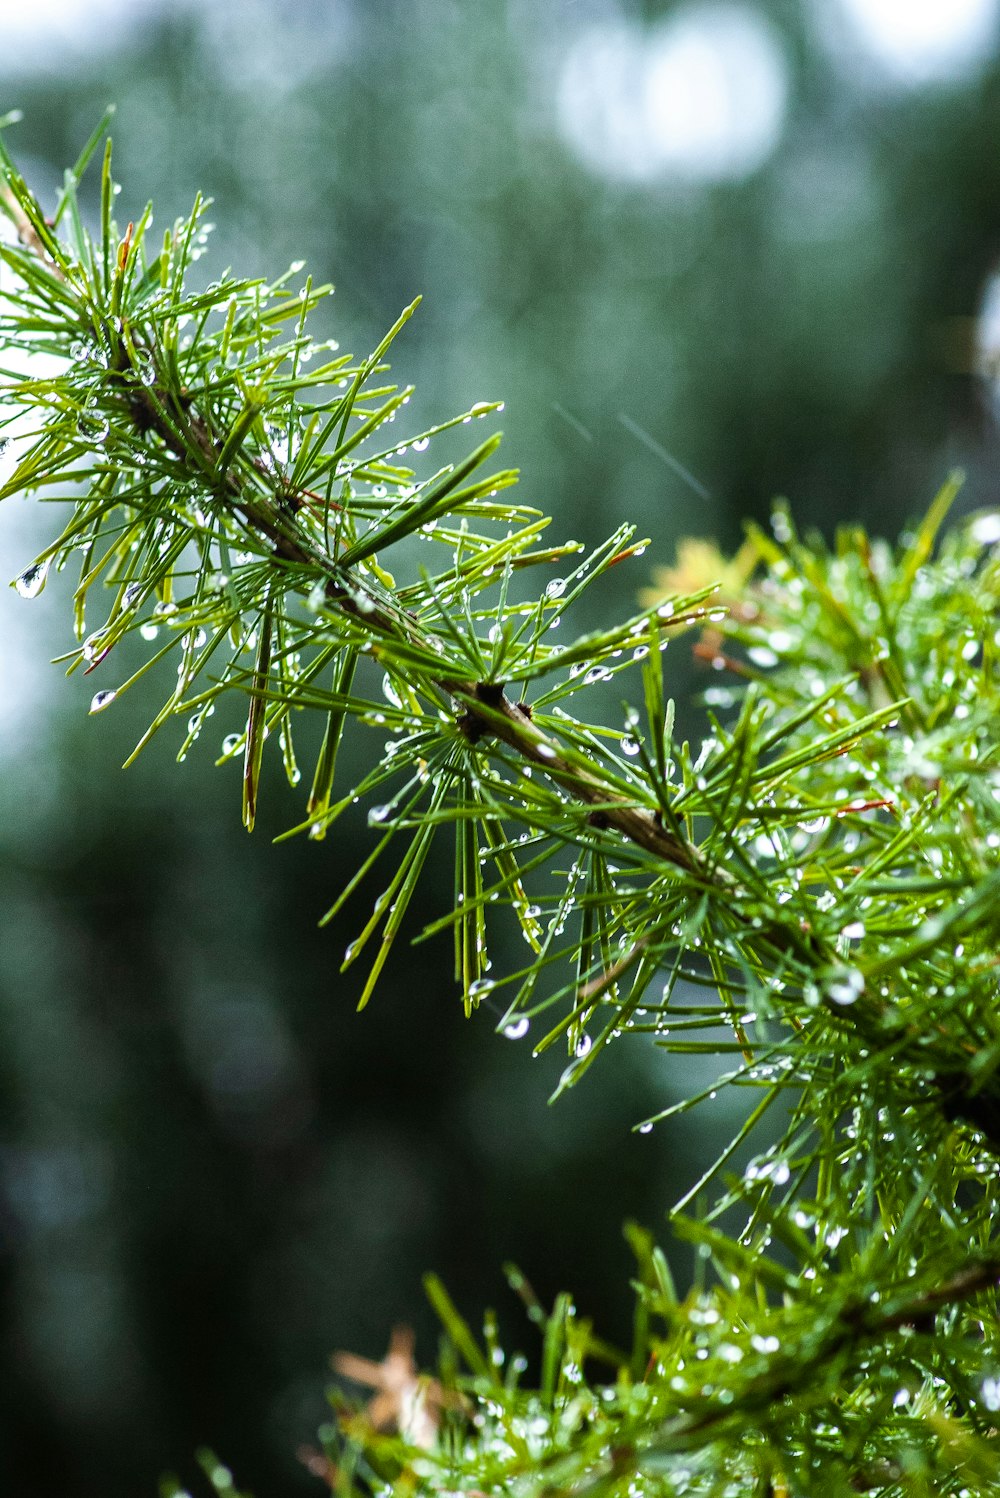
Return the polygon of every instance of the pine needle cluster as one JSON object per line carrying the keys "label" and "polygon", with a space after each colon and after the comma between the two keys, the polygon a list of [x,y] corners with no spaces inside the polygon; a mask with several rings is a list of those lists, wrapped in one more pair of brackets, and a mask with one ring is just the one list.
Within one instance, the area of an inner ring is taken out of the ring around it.
{"label": "pine needle cluster", "polygon": [[[276,751],[295,786],[302,740],[312,744],[297,835],[320,839],[356,802],[366,804],[372,843],[328,917],[368,878],[380,889],[342,964],[365,963],[365,1004],[398,937],[452,932],[456,986],[469,1013],[489,996],[503,1029],[567,1048],[561,1089],[576,1085],[612,1041],[637,1036],[672,1053],[718,1057],[718,1087],[742,1088],[744,1123],[671,1216],[674,1231],[697,1247],[696,1283],[678,1291],[660,1247],[633,1225],[635,1312],[631,1346],[610,1346],[564,1297],[544,1309],[516,1269],[509,1273],[541,1340],[541,1377],[528,1388],[525,1359],[465,1324],[437,1280],[427,1283],[445,1334],[435,1379],[398,1364],[391,1420],[337,1400],[315,1468],[338,1493],[698,1495],[989,1494],[1000,1475],[1000,1248],[995,1237],[1000,1121],[1000,749],[1000,520],[990,513],[944,531],[958,481],[948,482],[921,523],[894,546],[845,527],[832,545],[798,536],[784,508],[713,581],[678,570],[627,619],[573,637],[573,605],[611,569],[644,549],[630,526],[591,551],[545,540],[546,516],[512,498],[514,471],[493,467],[499,436],[437,463],[445,432],[490,418],[500,405],[482,402],[430,429],[406,428],[409,389],[388,383],[386,357],[412,306],[367,359],[353,359],[316,334],[330,293],[295,266],[273,282],[192,273],[206,241],[205,202],[153,240],[151,208],[124,230],[115,223],[110,141],[104,151],[97,229],[81,213],[77,184],[105,134],[101,124],[47,216],[2,145],[0,346],[33,354],[27,373],[0,366],[0,437],[15,435],[17,460],[0,498],[27,493],[66,507],[65,525],[14,584],[29,599],[56,573],[73,573],[75,638],[68,669],[102,672],[90,709],[100,713],[168,661],[169,689],[137,746],[180,721],[179,759],[205,743],[220,762],[243,761],[242,820],[254,827],[264,758]],[[684,630],[714,670],[710,728],[699,746],[677,741],[662,652]],[[425,931],[408,931],[406,913],[435,839],[454,845],[455,899]],[[521,931],[525,960],[513,970],[493,967],[490,938],[507,925]],[[342,784],[337,749],[353,730],[367,733],[364,776]],[[587,694],[612,681],[624,706],[615,725],[586,710]],[[218,738],[211,721],[220,701],[240,703],[240,729]],[[645,1130],[704,1099],[703,1092],[636,1124]],[[737,1169],[764,1118],[773,1141]],[[224,1467],[205,1461],[217,1493],[236,1492]]]}

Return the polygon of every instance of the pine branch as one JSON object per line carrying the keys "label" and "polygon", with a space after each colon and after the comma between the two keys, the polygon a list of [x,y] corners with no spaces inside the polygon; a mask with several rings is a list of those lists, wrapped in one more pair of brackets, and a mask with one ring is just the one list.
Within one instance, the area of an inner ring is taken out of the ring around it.
{"label": "pine branch", "polygon": [[[725,988],[734,967],[757,983],[778,965],[786,1019],[796,1020],[789,998],[822,1006],[839,1029],[849,1023],[867,1043],[927,1056],[923,1024],[902,1018],[857,968],[846,968],[815,914],[768,897],[766,882],[745,853],[755,827],[767,838],[766,791],[862,744],[909,711],[904,674],[858,668],[863,690],[881,680],[875,707],[865,715],[831,713],[845,689],[839,684],[769,735],[748,708],[728,747],[708,739],[700,757],[716,752],[714,776],[688,771],[679,792],[668,786],[660,670],[644,672],[655,760],[633,739],[645,776],[622,771],[603,754],[594,730],[565,718],[540,720],[532,705],[508,696],[506,678],[528,685],[563,667],[586,677],[610,675],[626,641],[635,655],[656,660],[665,630],[725,617],[704,604],[710,585],[665,603],[660,597],[634,620],[558,651],[541,644],[550,589],[537,606],[527,648],[488,659],[474,638],[446,618],[438,581],[398,595],[374,556],[442,516],[495,509],[484,503],[511,474],[465,485],[498,445],[494,437],[395,504],[375,508],[367,532],[358,530],[346,492],[354,475],[386,473],[384,455],[345,467],[340,455],[357,447],[345,434],[352,417],[372,433],[400,407],[395,394],[373,415],[358,410],[358,400],[411,307],[372,357],[351,373],[340,359],[304,380],[298,372],[308,340],[305,318],[323,294],[306,286],[296,301],[284,288],[229,282],[190,298],[182,281],[199,230],[202,204],[168,236],[157,259],[144,259],[149,212],[120,238],[111,221],[110,149],[102,175],[103,237],[98,252],[81,223],[73,186],[63,197],[78,239],[76,260],[53,232],[8,158],[4,203],[24,249],[4,251],[23,288],[13,330],[41,329],[72,363],[61,380],[18,381],[16,398],[48,412],[41,433],[3,492],[89,474],[91,501],[26,575],[34,588],[52,559],[60,566],[87,532],[89,559],[103,528],[113,545],[78,590],[78,628],[88,587],[108,564],[131,576],[106,626],[83,643],[92,670],[130,626],[128,595],[158,592],[166,609],[171,572],[129,569],[171,546],[176,563],[189,545],[201,552],[191,623],[211,589],[212,549],[239,539],[260,559],[235,607],[199,611],[217,627],[209,652],[195,662],[189,636],[181,686],[189,690],[227,629],[243,631],[246,614],[257,612],[269,659],[248,674],[235,659],[227,675],[199,695],[178,691],[152,726],[194,706],[195,736],[219,691],[232,685],[251,694],[245,746],[244,817],[253,826],[265,733],[277,721],[287,736],[291,707],[328,702],[333,721],[371,710],[365,698],[336,701],[270,664],[274,620],[325,658],[366,653],[387,664],[414,706],[419,696],[432,704],[408,719],[420,739],[433,712],[441,775],[473,785],[472,801],[444,812],[465,838],[468,817],[498,829],[510,816],[599,862],[621,854],[620,837],[637,849],[648,901],[667,864],[665,919],[652,909],[630,928],[610,907],[599,914],[601,955],[578,967],[567,1028],[574,1044],[587,1017],[609,1000],[614,1010],[594,1049],[637,1012],[643,989],[671,953],[694,899],[708,901],[699,919],[728,927],[712,971]],[[513,903],[530,943],[539,942],[509,842],[501,833],[500,886],[460,891],[455,917],[458,971],[469,1004],[486,989],[484,905],[498,892]],[[969,1079],[968,1066],[981,1052],[945,1033],[930,1062],[948,1114],[1000,1138],[1000,1086]],[[186,384],[176,335],[181,321],[196,315],[202,330],[216,309],[226,321],[192,366],[202,385]],[[523,781],[483,780],[476,766],[507,751],[545,778],[550,795],[525,794]],[[264,415],[287,404],[289,461],[296,432],[304,430],[294,462],[276,459]],[[171,503],[183,492],[196,493],[209,514],[184,527]],[[527,1008],[549,953],[529,970],[506,1019]],[[348,395],[295,409],[300,396],[327,385],[335,373]],[[318,624],[294,627],[286,609],[292,597],[307,598]],[[601,572],[635,550],[618,537],[598,554]],[[808,744],[767,764],[761,758],[804,729]],[[273,349],[273,327],[296,316],[297,338]],[[366,1000],[400,923],[394,919],[365,990]],[[101,413],[97,441],[88,441],[82,412],[92,405]],[[516,549],[493,546],[509,583]],[[734,1031],[748,1065],[755,1056],[742,1021]],[[324,416],[322,432],[338,439],[333,452],[310,440]],[[833,619],[851,634],[850,616],[832,600]],[[425,815],[418,859],[425,857],[432,825]],[[690,832],[707,820],[710,830],[699,849]],[[617,987],[632,978],[632,996],[623,1010]],[[694,928],[681,939],[681,950],[702,940]],[[341,476],[346,498],[333,501],[333,481]],[[325,830],[327,813],[309,823],[314,836]],[[447,631],[427,627],[427,614],[436,612]],[[245,353],[231,369],[235,333]],[[516,613],[490,631],[510,634]],[[403,904],[414,887],[404,864]],[[118,693],[102,692],[93,701],[101,709]],[[126,544],[116,548],[115,509]],[[579,819],[568,813],[573,801],[588,809]],[[616,930],[620,956],[610,955],[609,939]],[[815,737],[823,715],[834,731]],[[890,795],[869,804],[893,807]]]}
{"label": "pine branch", "polygon": [[[678,1302],[659,1250],[633,1229],[638,1271],[635,1345],[619,1355],[559,1302],[550,1316],[525,1299],[545,1338],[540,1390],[499,1379],[498,1346],[483,1351],[437,1284],[431,1293],[451,1342],[472,1368],[466,1391],[489,1416],[468,1453],[457,1430],[440,1459],[359,1437],[365,1460],[403,1463],[405,1484],[498,1491],[526,1481],[569,1489],[641,1479],[653,1491],[682,1470],[705,1491],[774,1491],[793,1470],[803,1491],[825,1442],[810,1425],[816,1409],[853,1451],[838,1490],[907,1468],[891,1425],[894,1398],[919,1376],[925,1419],[911,1439],[927,1474],[988,1461],[997,1443],[981,1407],[1000,1408],[993,1244],[1000,1141],[999,899],[1000,569],[995,516],[942,532],[958,483],[946,484],[923,523],[894,548],[847,528],[831,550],[776,511],[771,537],[753,529],[737,563],[694,549],[634,616],[557,647],[550,634],[587,589],[644,548],[625,526],[580,562],[576,543],[540,545],[546,517],[503,496],[517,475],[488,471],[499,437],[421,477],[398,459],[499,408],[487,402],[401,442],[388,433],[410,394],[382,381],[386,355],[415,303],[370,356],[355,362],[312,331],[330,293],[293,270],[272,283],[224,278],[193,288],[192,264],[204,246],[204,202],[149,251],[151,209],[122,232],[113,224],[110,144],[103,159],[100,233],[87,228],[76,191],[98,132],[67,179],[51,224],[2,147],[3,211],[17,236],[0,254],[12,279],[0,308],[0,340],[49,359],[26,375],[0,371],[18,462],[3,491],[64,500],[68,523],[15,585],[32,598],[52,573],[80,563],[70,670],[107,672],[137,639],[153,649],[125,681],[95,693],[90,711],[102,711],[169,657],[177,679],[135,752],[175,717],[187,718],[182,759],[223,701],[241,700],[246,721],[222,740],[221,764],[243,753],[243,821],[255,825],[269,735],[277,740],[289,781],[300,779],[292,727],[299,710],[323,726],[301,832],[319,838],[363,795],[375,844],[327,919],[389,854],[400,855],[342,967],[375,945],[361,1004],[377,983],[439,831],[455,836],[455,904],[417,938],[450,928],[465,1007],[508,988],[501,1025],[518,1034],[545,1016],[539,1048],[565,1042],[570,1058],[560,1088],[575,1085],[618,1034],[723,1061],[721,1084],[754,1089],[744,1125],[674,1213],[717,1282]],[[673,632],[693,627],[717,675],[707,698],[719,714],[696,753],[675,741],[661,653]],[[619,729],[570,712],[582,691],[628,671],[642,684]],[[351,721],[390,735],[356,786],[340,789],[337,750]],[[531,955],[520,970],[493,977],[486,947],[498,909],[514,915]],[[780,1137],[734,1177],[731,1162],[766,1117]],[[527,568],[571,566],[531,598]],[[612,1386],[586,1385],[585,1361],[617,1369]],[[667,1106],[646,1128],[715,1094],[710,1089]],[[87,609],[108,597],[104,621],[88,632]],[[697,1194],[710,1203],[693,1222],[679,1214]],[[384,567],[388,551],[412,577],[400,584]],[[435,548],[446,556],[437,571],[416,562]],[[928,1327],[948,1342],[945,1373]]]}

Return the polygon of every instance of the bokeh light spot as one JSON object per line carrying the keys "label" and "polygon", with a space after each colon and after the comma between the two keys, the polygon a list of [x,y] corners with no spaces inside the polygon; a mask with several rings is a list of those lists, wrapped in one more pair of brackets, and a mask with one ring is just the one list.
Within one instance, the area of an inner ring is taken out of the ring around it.
{"label": "bokeh light spot", "polygon": [[997,0],[840,0],[840,5],[858,41],[878,64],[901,80],[915,83],[943,81],[967,75],[987,60],[995,48],[998,13]]}
{"label": "bokeh light spot", "polygon": [[784,51],[776,31],[754,10],[741,4],[695,4],[675,13],[662,25],[649,29],[623,22],[591,27],[579,35],[564,58],[557,94],[559,124],[565,139],[590,170],[613,179],[643,181],[674,177],[700,183],[741,178],[753,172],[771,155],[781,136],[787,108],[788,78]]}

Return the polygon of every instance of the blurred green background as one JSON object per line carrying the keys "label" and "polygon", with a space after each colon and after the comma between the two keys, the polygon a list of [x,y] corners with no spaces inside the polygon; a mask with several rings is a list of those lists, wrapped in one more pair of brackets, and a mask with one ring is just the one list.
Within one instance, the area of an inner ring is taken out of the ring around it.
{"label": "blurred green background", "polygon": [[[924,508],[952,465],[966,468],[965,509],[998,503],[992,390],[980,374],[999,346],[989,279],[1000,245],[1000,70],[996,0],[925,6],[897,0],[631,0],[101,0],[0,7],[0,108],[25,111],[9,142],[37,189],[50,196],[109,100],[118,103],[114,134],[122,223],[153,197],[160,231],[202,191],[215,199],[210,269],[272,275],[294,258],[338,286],[336,335],[345,351],[367,352],[418,291],[425,301],[393,353],[398,379],[417,382],[413,427],[483,399],[505,398],[506,460],[521,465],[524,498],[556,516],[552,535],[594,543],[627,518],[654,542],[590,607],[617,614],[688,532],[738,545],[741,521],[786,493],[803,525],[859,520],[893,533]],[[0,1356],[0,1491],[28,1498],[133,1498],[171,1468],[196,1487],[192,1451],[210,1444],[260,1498],[321,1490],[294,1456],[324,1417],[328,1354],[337,1346],[378,1357],[395,1321],[416,1326],[420,1356],[433,1362],[437,1334],[420,1289],[421,1272],[437,1269],[467,1315],[495,1303],[512,1346],[536,1350],[499,1266],[516,1259],[545,1300],[564,1287],[612,1338],[629,1325],[624,1217],[657,1227],[741,1105],[730,1097],[641,1138],[630,1127],[692,1083],[652,1048],[613,1054],[554,1109],[545,1102],[564,1062],[494,1034],[495,1015],[462,1020],[445,943],[402,953],[368,1012],[353,1014],[359,980],[337,968],[366,908],[358,899],[332,930],[315,925],[369,839],[362,817],[322,845],[268,841],[296,818],[296,800],[274,773],[263,824],[249,840],[239,826],[237,773],[213,770],[210,745],[177,767],[168,734],[126,775],[117,769],[156,703],[130,696],[97,720],[85,714],[94,685],[46,664],[71,643],[67,586],[57,583],[36,601],[0,598]],[[0,512],[0,570],[12,578],[54,524],[37,503],[10,500]],[[668,657],[687,732],[697,732],[700,678],[683,642]],[[425,919],[441,912],[451,874],[443,861],[426,881]]]}

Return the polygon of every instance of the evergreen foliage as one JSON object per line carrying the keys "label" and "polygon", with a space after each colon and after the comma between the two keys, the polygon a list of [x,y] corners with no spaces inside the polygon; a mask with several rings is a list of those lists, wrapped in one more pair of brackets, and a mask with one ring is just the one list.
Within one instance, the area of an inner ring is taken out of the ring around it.
{"label": "evergreen foliage", "polygon": [[[89,230],[77,202],[78,179],[103,138],[103,125],[69,174],[50,222],[3,147],[4,275],[0,344],[46,356],[25,373],[3,368],[0,428],[17,432],[18,462],[0,497],[26,493],[69,507],[64,529],[15,582],[31,598],[54,572],[79,568],[70,670],[112,672],[126,639],[148,645],[142,665],[92,697],[96,713],[168,660],[169,690],[135,752],[175,718],[187,726],[177,757],[207,739],[220,701],[242,703],[242,727],[213,745],[221,762],[243,757],[243,822],[253,828],[269,737],[293,786],[300,778],[293,734],[314,746],[299,834],[321,839],[358,798],[367,800],[372,848],[329,914],[370,874],[382,892],[342,964],[367,963],[362,1004],[374,990],[436,836],[454,840],[455,900],[427,932],[452,931],[456,982],[468,1012],[489,998],[508,1033],[531,1027],[568,1052],[560,1090],[577,1084],[612,1040],[635,1035],[675,1053],[718,1056],[721,1085],[747,1089],[746,1123],[672,1215],[674,1230],[697,1247],[696,1283],[681,1293],[648,1232],[627,1229],[636,1260],[633,1343],[609,1346],[564,1296],[548,1312],[516,1269],[509,1275],[541,1337],[538,1386],[525,1387],[526,1360],[466,1326],[437,1280],[427,1286],[446,1333],[438,1378],[419,1379],[401,1347],[365,1374],[382,1401],[360,1411],[341,1402],[312,1464],[338,1493],[989,1494],[1000,1470],[1000,1359],[994,1225],[1000,1131],[1000,1012],[997,1001],[1000,647],[1000,521],[992,514],[942,532],[958,483],[947,483],[922,523],[893,546],[846,527],[831,550],[776,509],[772,537],[753,529],[737,564],[688,560],[632,617],[573,639],[571,605],[645,545],[624,527],[590,554],[544,540],[546,517],[509,496],[515,473],[492,467],[499,437],[434,466],[446,432],[494,414],[492,402],[400,439],[409,390],[386,383],[386,355],[412,306],[368,359],[353,360],[314,332],[329,293],[295,267],[272,283],[191,274],[206,239],[205,202],[154,242],[150,210],[123,231],[114,223],[110,142],[104,151],[99,232]],[[691,627],[718,676],[710,730],[698,748],[674,741],[663,649]],[[357,785],[339,783],[338,746],[352,723],[368,729],[369,767]],[[506,922],[521,930],[526,959],[514,973],[492,969],[489,937]],[[739,1174],[732,1164],[765,1119],[772,1138]],[[700,1093],[636,1125],[645,1130],[704,1100]],[[226,1469],[205,1457],[217,1493],[235,1492]],[[609,681],[625,706],[608,724]]]}

